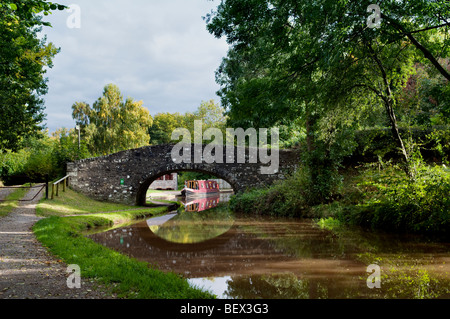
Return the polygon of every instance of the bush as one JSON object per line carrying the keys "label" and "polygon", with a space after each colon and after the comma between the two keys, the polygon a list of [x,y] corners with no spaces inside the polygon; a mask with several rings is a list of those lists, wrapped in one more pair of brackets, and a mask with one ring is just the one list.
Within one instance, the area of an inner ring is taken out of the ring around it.
{"label": "bush", "polygon": [[45,181],[47,177],[51,180],[58,179],[66,174],[66,164],[69,162],[89,157],[85,143],[81,144],[79,150],[77,140],[73,132],[63,129],[54,133],[54,137],[50,137],[44,133],[38,138],[29,138],[24,141],[22,149],[17,152],[5,151],[0,153],[0,178],[7,184],[22,184],[30,181],[37,182],[41,182]]}
{"label": "bush", "polygon": [[441,167],[428,167],[422,166],[418,171],[414,180],[409,180],[406,176],[400,175],[393,177],[376,178],[370,173],[364,175],[367,181],[360,185],[373,189],[371,194],[358,205],[345,207],[337,217],[344,222],[365,226],[375,229],[402,232],[445,234],[450,231],[450,171]]}
{"label": "bush", "polygon": [[3,182],[7,185],[13,184],[15,177],[19,176],[24,174],[26,165],[31,153],[29,149],[23,149],[15,153],[8,151],[0,152],[0,176]]}
{"label": "bush", "polygon": [[240,193],[230,199],[230,208],[234,211],[249,214],[254,214],[278,216],[289,217],[305,217],[308,212],[307,197],[308,199],[307,189],[305,185],[307,178],[306,170],[299,170],[285,180],[276,182],[270,187],[259,189],[255,189],[244,193]]}

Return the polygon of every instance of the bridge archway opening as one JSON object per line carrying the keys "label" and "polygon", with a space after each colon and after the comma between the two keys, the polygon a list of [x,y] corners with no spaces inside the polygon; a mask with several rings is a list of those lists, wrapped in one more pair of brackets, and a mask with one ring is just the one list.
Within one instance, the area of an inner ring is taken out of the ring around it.
{"label": "bridge archway opening", "polygon": [[215,172],[210,172],[205,170],[195,169],[178,169],[176,170],[172,170],[160,171],[145,178],[138,190],[136,201],[138,206],[144,206],[148,204],[148,198],[152,191],[169,191],[175,195],[181,195],[181,190],[183,189],[185,180],[189,180],[193,179],[200,180],[206,179],[210,180],[213,179],[219,181],[222,186],[220,190],[230,192],[236,192],[236,187],[233,181],[229,178]]}

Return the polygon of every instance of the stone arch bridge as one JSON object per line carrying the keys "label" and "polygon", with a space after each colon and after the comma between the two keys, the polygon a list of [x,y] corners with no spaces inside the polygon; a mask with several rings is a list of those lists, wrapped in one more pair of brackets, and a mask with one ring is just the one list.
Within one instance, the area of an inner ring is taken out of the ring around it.
{"label": "stone arch bridge", "polygon": [[[146,201],[146,193],[151,183],[159,177],[172,172],[183,171],[194,171],[208,173],[226,181],[230,184],[235,192],[244,191],[249,188],[258,187],[271,184],[276,180],[285,178],[286,175],[295,171],[299,162],[299,153],[294,150],[278,150],[278,166],[273,174],[261,174],[261,168],[268,165],[249,160],[252,156],[251,149],[247,148],[235,147],[234,154],[245,151],[245,164],[241,157],[240,163],[234,161],[230,162],[228,157],[230,153],[223,154],[223,160],[209,164],[204,161],[194,161],[194,153],[189,161],[178,162],[173,160],[172,152],[174,145],[166,144],[123,151],[106,156],[81,160],[67,164],[67,173],[70,177],[70,184],[72,189],[96,200],[135,205],[144,205]],[[195,144],[186,145],[194,150]],[[201,145],[203,151],[207,145]]]}

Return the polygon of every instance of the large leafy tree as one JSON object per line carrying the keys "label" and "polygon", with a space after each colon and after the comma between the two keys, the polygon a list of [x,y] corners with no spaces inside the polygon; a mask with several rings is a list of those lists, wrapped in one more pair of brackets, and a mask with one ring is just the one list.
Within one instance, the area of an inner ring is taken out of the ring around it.
{"label": "large leafy tree", "polygon": [[0,149],[16,150],[21,147],[21,143],[24,137],[38,134],[42,128],[42,123],[45,117],[42,97],[47,91],[47,81],[44,76],[46,67],[52,67],[52,58],[57,54],[58,50],[52,43],[46,43],[46,39],[39,39],[38,34],[42,27],[50,24],[42,21],[41,14],[47,15],[53,10],[66,8],[63,6],[45,1],[31,0],[24,1],[1,1],[0,6],[0,133]]}
{"label": "large leafy tree", "polygon": [[87,103],[81,102],[74,103],[72,107],[73,111],[73,116],[83,133],[83,138],[86,142],[91,153],[95,155],[105,155],[128,149],[141,147],[149,144],[150,138],[148,130],[152,124],[153,120],[147,108],[143,107],[143,102],[128,98],[124,101],[123,97],[118,87],[113,84],[109,84],[104,87],[103,95],[90,107]]}
{"label": "large leafy tree", "polygon": [[[231,48],[217,73],[217,81],[223,86],[219,93],[232,121],[243,126],[268,126],[303,118],[309,137],[323,133],[324,125],[320,125],[320,121],[334,115],[342,119],[344,114],[353,115],[367,110],[368,104],[384,108],[386,121],[390,125],[393,137],[406,163],[409,159],[399,131],[395,112],[398,92],[402,90],[413,71],[414,61],[420,61],[432,65],[443,77],[448,79],[448,73],[438,59],[448,55],[450,44],[448,36],[450,5],[447,1],[380,1],[382,24],[380,28],[371,28],[366,21],[369,16],[367,8],[374,1],[294,0],[223,0],[216,11],[207,16],[208,30],[217,37],[226,37]],[[337,126],[329,128],[331,136],[336,132]]]}

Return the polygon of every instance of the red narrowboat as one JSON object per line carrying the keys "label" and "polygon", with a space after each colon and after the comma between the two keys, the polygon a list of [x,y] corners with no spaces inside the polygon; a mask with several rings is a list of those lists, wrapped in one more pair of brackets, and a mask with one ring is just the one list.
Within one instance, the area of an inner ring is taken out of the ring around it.
{"label": "red narrowboat", "polygon": [[216,181],[206,180],[190,180],[185,182],[185,186],[182,191],[182,196],[196,195],[200,196],[204,196],[212,194],[216,194],[220,193],[219,185]]}

